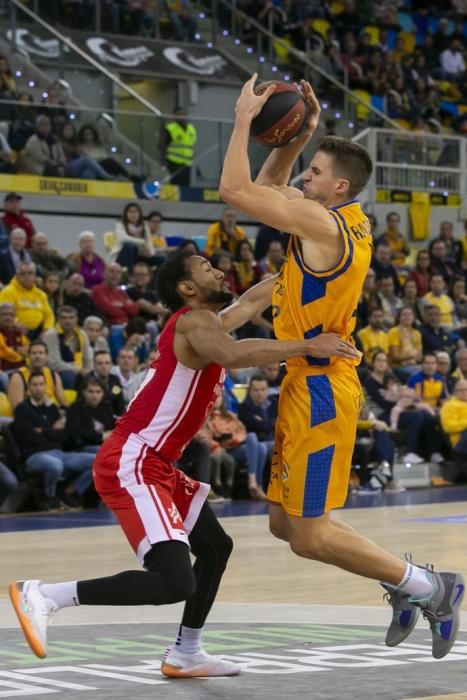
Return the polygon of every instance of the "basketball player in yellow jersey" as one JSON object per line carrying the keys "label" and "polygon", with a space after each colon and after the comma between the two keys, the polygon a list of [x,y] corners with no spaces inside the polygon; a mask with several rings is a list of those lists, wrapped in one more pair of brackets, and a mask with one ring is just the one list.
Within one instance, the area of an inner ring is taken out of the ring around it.
{"label": "basketball player in yellow jersey", "polygon": [[[268,496],[270,503],[270,529],[275,536],[288,542],[296,555],[320,561],[381,582],[393,607],[393,618],[385,641],[390,646],[396,646],[410,634],[421,612],[429,621],[433,638],[432,655],[439,659],[448,653],[455,641],[464,586],[462,575],[455,572],[435,572],[398,559],[360,535],[351,527],[330,518],[330,510],[343,506],[346,498],[360,401],[360,387],[355,367],[359,360],[355,351],[355,361],[340,358],[324,359],[304,357],[287,362],[287,375],[281,388],[275,450]],[[321,141],[305,175],[303,192],[287,187],[293,164],[315,130],[319,120],[320,106],[309,83],[302,81],[302,91],[310,106],[311,115],[306,129],[295,142],[271,152],[255,183],[251,178],[247,147],[251,123],[275,88],[270,86],[260,97],[254,94],[255,75],[244,86],[237,103],[235,124],[225,159],[219,192],[224,200],[262,222],[292,235],[286,259],[276,282],[272,298],[275,334],[281,340],[310,338],[325,332],[335,332],[347,343],[355,327],[356,307],[371,260],[371,236],[370,225],[356,198],[371,177],[372,163],[368,152],[358,144],[336,137],[327,137]]]}

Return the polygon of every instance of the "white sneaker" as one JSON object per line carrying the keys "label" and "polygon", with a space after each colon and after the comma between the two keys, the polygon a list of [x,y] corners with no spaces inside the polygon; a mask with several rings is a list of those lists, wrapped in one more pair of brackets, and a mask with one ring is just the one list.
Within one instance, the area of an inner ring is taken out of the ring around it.
{"label": "white sneaker", "polygon": [[436,464],[439,464],[444,462],[445,461],[443,456],[438,452],[434,452],[436,453],[432,453],[430,457],[430,461]]}
{"label": "white sneaker", "polygon": [[206,677],[239,675],[241,669],[239,666],[228,661],[225,661],[218,657],[209,655],[203,649],[195,654],[186,654],[179,651],[175,646],[170,646],[165,653],[161,665],[161,672],[166,676],[172,678]]}
{"label": "white sneaker", "polygon": [[405,463],[409,463],[414,465],[423,463],[425,460],[419,455],[415,453],[408,453],[403,456],[402,461]]}
{"label": "white sneaker", "polygon": [[47,627],[53,615],[58,609],[57,605],[51,600],[42,595],[39,588],[41,581],[37,580],[11,582],[9,589],[10,598],[29,646],[36,656],[44,659],[47,655]]}

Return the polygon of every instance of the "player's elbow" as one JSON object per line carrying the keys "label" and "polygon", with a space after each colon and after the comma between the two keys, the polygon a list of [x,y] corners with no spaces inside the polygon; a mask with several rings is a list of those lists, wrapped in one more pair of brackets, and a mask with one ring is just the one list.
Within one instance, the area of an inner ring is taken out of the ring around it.
{"label": "player's elbow", "polygon": [[219,190],[219,194],[222,199],[227,203],[232,205],[235,204],[236,198],[236,194],[237,190],[228,183],[224,177],[222,177],[220,183]]}

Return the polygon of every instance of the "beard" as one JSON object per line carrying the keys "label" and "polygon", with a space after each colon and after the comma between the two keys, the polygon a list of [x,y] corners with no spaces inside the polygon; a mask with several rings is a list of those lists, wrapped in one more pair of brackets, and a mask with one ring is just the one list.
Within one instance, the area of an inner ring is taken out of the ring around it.
{"label": "beard", "polygon": [[205,287],[202,287],[201,290],[204,301],[210,304],[222,305],[223,306],[230,304],[233,300],[233,295],[230,291],[206,289]]}

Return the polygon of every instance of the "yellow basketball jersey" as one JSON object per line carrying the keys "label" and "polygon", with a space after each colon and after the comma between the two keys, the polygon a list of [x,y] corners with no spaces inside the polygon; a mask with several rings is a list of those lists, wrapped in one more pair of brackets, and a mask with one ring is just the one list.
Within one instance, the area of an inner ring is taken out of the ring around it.
{"label": "yellow basketball jersey", "polygon": [[[352,201],[329,209],[329,215],[333,217],[341,234],[344,245],[343,255],[335,267],[324,272],[316,272],[304,262],[301,241],[298,237],[292,235],[286,257],[273,292],[273,319],[275,336],[281,340],[310,339],[324,332],[335,332],[345,339],[350,340],[356,324],[356,311],[364,280],[370,266],[372,251],[372,241],[370,224],[358,201]],[[307,357],[289,359],[287,365],[317,367],[321,373],[327,366],[342,362],[346,364],[359,364],[337,358],[325,359]]]}

